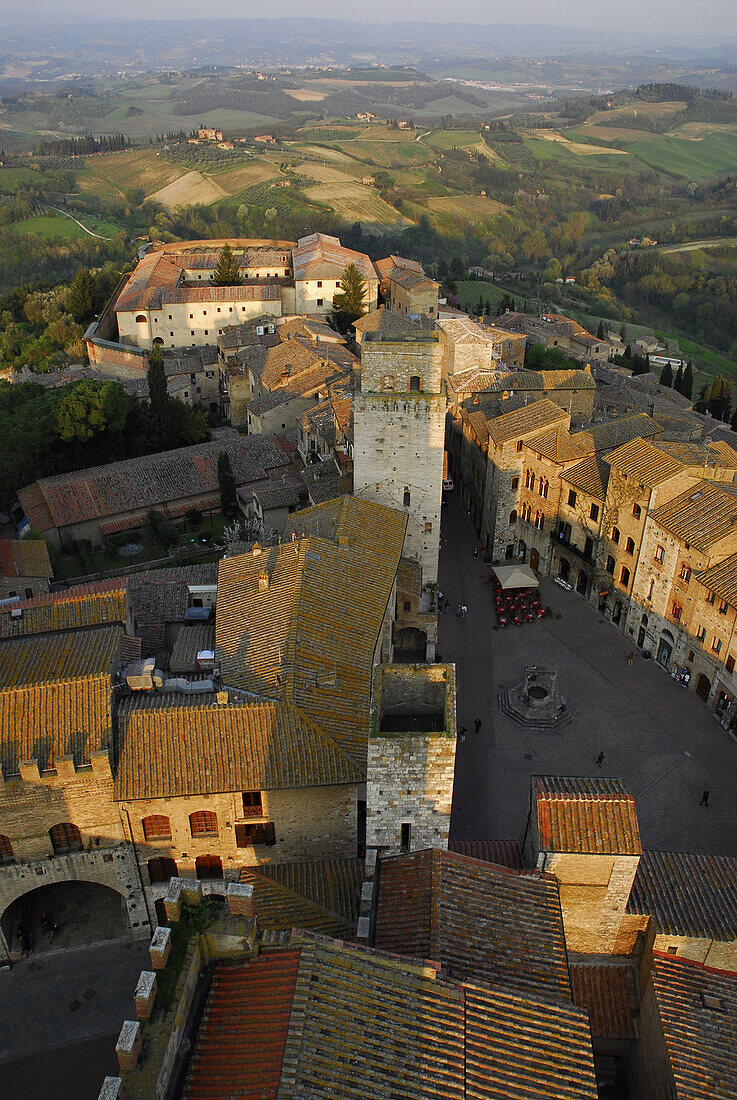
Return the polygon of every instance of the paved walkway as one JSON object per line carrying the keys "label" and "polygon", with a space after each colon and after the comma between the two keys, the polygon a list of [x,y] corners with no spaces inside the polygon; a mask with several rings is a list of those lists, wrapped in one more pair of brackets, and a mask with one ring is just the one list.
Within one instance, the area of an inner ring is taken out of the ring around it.
{"label": "paved walkway", "polygon": [[[548,577],[540,584],[544,604],[552,607],[554,617],[496,632],[489,567],[473,557],[476,535],[455,494],[444,510],[439,586],[451,603],[450,614],[440,616],[438,648],[444,660],[457,663],[459,725],[469,728],[463,743],[459,742],[451,830],[453,837],[522,839],[526,818],[531,774],[599,774],[623,777],[636,797],[643,845],[648,848],[737,855],[737,745],[694,694],[680,687],[656,664],[637,657],[631,669],[626,658],[635,645],[577,594],[565,592]],[[517,725],[498,710],[497,686],[521,681],[525,665],[538,664],[557,670],[560,690],[571,696],[576,714],[574,722],[555,731],[529,730]],[[454,609],[462,601],[470,608],[465,619],[455,618]],[[704,788],[710,790],[709,808],[698,806]],[[473,730],[476,717],[484,723],[478,736]],[[605,753],[601,773],[595,761],[600,752]]]}
{"label": "paved walkway", "polygon": [[[124,1019],[135,1019],[133,994],[139,973],[148,963],[148,940],[125,940],[101,944],[88,948],[27,958],[13,965],[11,969],[0,973],[0,1063],[8,1062],[118,1032]],[[0,1096],[12,1095],[3,1086],[3,1068],[0,1064]]]}

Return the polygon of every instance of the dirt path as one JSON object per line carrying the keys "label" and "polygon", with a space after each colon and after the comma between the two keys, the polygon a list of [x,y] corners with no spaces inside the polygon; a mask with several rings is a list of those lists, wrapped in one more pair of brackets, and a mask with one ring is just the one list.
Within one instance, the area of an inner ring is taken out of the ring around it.
{"label": "dirt path", "polygon": [[114,239],[103,236],[90,230],[77,219],[67,212],[58,208],[50,206],[48,208],[60,214],[69,218],[74,222],[86,233],[92,237],[107,241],[111,241]]}

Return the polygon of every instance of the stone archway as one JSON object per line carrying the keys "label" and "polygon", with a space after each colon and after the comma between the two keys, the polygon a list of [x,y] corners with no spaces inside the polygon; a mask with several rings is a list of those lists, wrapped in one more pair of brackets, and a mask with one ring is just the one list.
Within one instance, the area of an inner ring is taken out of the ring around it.
{"label": "stone archway", "polygon": [[407,663],[425,663],[427,650],[427,635],[425,631],[414,627],[403,627],[396,630],[394,641],[394,662],[398,664]]}
{"label": "stone archway", "polygon": [[702,673],[698,678],[695,689],[696,694],[705,702],[707,702],[711,691],[711,683],[707,676]]}
{"label": "stone archway", "polygon": [[23,928],[30,938],[29,945],[33,955],[61,949],[73,949],[104,941],[127,937],[132,933],[124,895],[112,887],[84,880],[77,880],[37,886],[18,897],[5,909],[0,918],[0,926],[11,956],[20,956],[19,928]]}
{"label": "stone archway", "polygon": [[3,865],[0,881],[0,959],[15,947],[15,929],[9,942],[5,941],[2,917],[13,904],[39,887],[62,883],[76,883],[97,884],[115,891],[124,901],[129,929],[128,935],[145,938],[151,935],[151,924],[133,850],[130,845],[120,845],[114,848],[90,850]]}
{"label": "stone archway", "polygon": [[532,570],[537,572],[539,569],[539,562],[540,558],[539,551],[535,548],[530,548],[530,559],[529,563]]}

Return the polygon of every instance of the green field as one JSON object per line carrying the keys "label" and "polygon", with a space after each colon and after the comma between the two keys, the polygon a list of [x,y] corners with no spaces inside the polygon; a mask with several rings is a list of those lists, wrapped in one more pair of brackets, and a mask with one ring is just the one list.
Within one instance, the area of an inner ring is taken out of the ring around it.
{"label": "green field", "polygon": [[[62,215],[55,216],[49,215],[39,215],[12,223],[5,227],[9,231],[20,234],[33,234],[50,238],[83,238],[88,236],[81,227],[69,218]],[[87,214],[79,218],[92,232],[107,237],[112,237],[121,232],[120,227],[91,217]]]}
{"label": "green field", "polygon": [[719,173],[737,170],[737,133],[713,132],[695,141],[669,135],[657,136],[628,144],[627,150],[652,167],[674,175],[679,175],[695,181],[704,181]]}
{"label": "green field", "polygon": [[12,193],[31,185],[38,185],[44,183],[44,175],[31,169],[21,168],[0,168],[0,193]]}
{"label": "green field", "polygon": [[[485,304],[488,300],[492,313],[495,313],[502,299],[507,292],[496,284],[480,280],[459,280],[456,284],[458,297],[462,309],[466,310],[475,311],[480,296]],[[521,303],[524,298],[519,298]]]}

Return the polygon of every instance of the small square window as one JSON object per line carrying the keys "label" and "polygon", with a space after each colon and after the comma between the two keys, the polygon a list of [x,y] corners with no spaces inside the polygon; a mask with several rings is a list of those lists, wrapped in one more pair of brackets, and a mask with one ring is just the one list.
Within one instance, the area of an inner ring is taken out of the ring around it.
{"label": "small square window", "polygon": [[722,646],[722,641],[715,637],[711,648],[714,653],[719,654],[721,650]]}
{"label": "small square window", "polygon": [[733,670],[735,665],[735,659],[733,655],[728,655],[726,662],[726,669],[730,674]]}
{"label": "small square window", "polygon": [[568,497],[568,504],[570,507],[574,507],[576,503],[577,495],[575,490],[569,490]]}
{"label": "small square window", "polygon": [[513,477],[511,482],[511,486],[512,490],[514,490],[518,489],[519,485],[519,477]]}
{"label": "small square window", "polygon": [[407,600],[403,601],[403,608],[404,612],[410,612],[411,610],[411,602]]}
{"label": "small square window", "polygon": [[661,545],[657,545],[654,557],[656,562],[662,563],[664,559],[664,547]]}
{"label": "small square window", "polygon": [[599,516],[599,505],[592,503],[590,510],[590,517],[593,521],[597,521]]}
{"label": "small square window", "polygon": [[323,305],[324,299],[319,297],[316,301],[317,306],[322,307]]}
{"label": "small square window", "polygon": [[634,504],[632,511],[633,518],[639,519],[641,515],[641,508],[639,504]]}
{"label": "small square window", "polygon": [[318,288],[322,288],[323,284],[321,280],[318,280],[316,285],[317,285]]}
{"label": "small square window", "polygon": [[521,452],[523,448],[523,442],[524,441],[520,440],[517,443],[516,448],[517,452]]}

